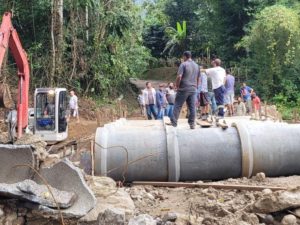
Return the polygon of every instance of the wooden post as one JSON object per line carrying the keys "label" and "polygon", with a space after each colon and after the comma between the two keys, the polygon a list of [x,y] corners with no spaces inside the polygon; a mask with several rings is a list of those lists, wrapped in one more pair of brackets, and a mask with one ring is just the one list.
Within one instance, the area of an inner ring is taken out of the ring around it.
{"label": "wooden post", "polygon": [[92,163],[91,161],[92,165],[92,169],[91,173],[92,177],[94,176],[95,166],[95,162],[94,157],[95,159],[94,154],[94,142],[95,141],[91,140],[91,159]]}

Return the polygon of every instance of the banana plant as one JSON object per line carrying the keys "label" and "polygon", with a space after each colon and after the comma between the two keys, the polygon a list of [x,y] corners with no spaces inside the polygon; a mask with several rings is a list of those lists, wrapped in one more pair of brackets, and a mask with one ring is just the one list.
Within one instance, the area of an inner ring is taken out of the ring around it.
{"label": "banana plant", "polygon": [[177,22],[177,24],[176,29],[172,27],[167,27],[165,30],[166,35],[169,39],[163,52],[163,54],[167,52],[170,55],[174,53],[175,48],[179,48],[180,49],[184,44],[187,37],[187,25],[186,21],[183,21],[182,26],[180,22]]}

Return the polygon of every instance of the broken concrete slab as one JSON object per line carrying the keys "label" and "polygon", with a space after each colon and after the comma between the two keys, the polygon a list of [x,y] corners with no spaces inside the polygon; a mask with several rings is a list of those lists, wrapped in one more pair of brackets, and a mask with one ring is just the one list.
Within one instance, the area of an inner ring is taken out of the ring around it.
{"label": "broken concrete slab", "polygon": [[272,194],[262,196],[262,197],[255,202],[252,206],[252,211],[255,212],[260,213],[264,213],[266,214],[281,211],[287,209],[292,209],[299,208],[300,206],[300,187],[294,189],[286,191],[279,191],[275,192]]}
{"label": "broken concrete slab", "polygon": [[[32,196],[33,198],[42,199],[43,202],[36,202],[42,205],[44,205],[53,208],[57,208],[57,203],[60,208],[68,208],[73,204],[77,197],[75,193],[71,192],[61,191],[55,188],[49,186],[49,190],[46,185],[40,185],[31,180],[26,180],[24,181],[16,184],[17,188],[22,192],[28,194],[25,196]],[[52,193],[55,199],[55,202],[51,194]],[[45,201],[47,202],[43,204],[44,200]],[[31,198],[32,199],[27,199],[29,200],[33,199]]]}
{"label": "broken concrete slab", "polygon": [[5,197],[9,197],[31,202],[53,208],[57,208],[57,204],[61,208],[67,208],[71,206],[76,198],[76,194],[72,193],[58,190],[54,188],[50,187],[52,192],[55,197],[56,203],[53,199],[46,186],[44,185],[37,185],[34,181],[30,180],[25,180],[14,184],[10,184],[0,183],[0,196]]}
{"label": "broken concrete slab", "polygon": [[[73,217],[79,218],[87,214],[90,210],[94,208],[96,204],[96,199],[93,193],[87,185],[82,173],[80,169],[74,166],[69,160],[65,159],[65,160],[59,162],[51,167],[47,168],[41,168],[40,171],[41,176],[46,179],[49,185],[55,188],[69,192],[73,192],[76,194],[77,198],[73,205],[70,208],[61,210],[64,216],[68,218]],[[58,218],[58,211],[45,207],[41,206],[36,209],[36,213],[41,213],[45,216],[48,216]],[[35,175],[34,179],[37,183],[41,184],[43,183],[39,176]]]}
{"label": "broken concrete slab", "polygon": [[33,146],[28,145],[0,145],[0,183],[4,183],[11,184],[19,182],[31,178],[33,174],[32,170],[28,167],[20,166],[26,164],[34,166]]}

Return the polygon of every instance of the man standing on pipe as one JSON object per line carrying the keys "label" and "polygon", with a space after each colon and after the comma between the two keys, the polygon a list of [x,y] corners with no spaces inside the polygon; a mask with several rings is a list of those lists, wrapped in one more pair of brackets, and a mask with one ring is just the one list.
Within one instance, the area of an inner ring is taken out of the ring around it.
{"label": "man standing on pipe", "polygon": [[206,73],[212,80],[212,86],[215,96],[218,109],[218,116],[219,118],[223,118],[224,116],[224,103],[225,89],[224,85],[226,80],[226,71],[221,66],[221,61],[220,59],[216,59],[214,60],[213,60],[211,64],[212,64],[213,68],[207,69],[202,69],[201,71]]}
{"label": "man standing on pipe", "polygon": [[192,59],[192,55],[190,51],[183,52],[183,58],[184,62],[180,66],[178,70],[178,74],[176,79],[176,83],[177,93],[175,101],[173,115],[171,118],[171,125],[175,127],[177,126],[177,122],[183,105],[186,102],[190,113],[188,119],[189,124],[191,129],[195,129],[196,109],[197,87],[198,87],[200,74],[199,67]]}

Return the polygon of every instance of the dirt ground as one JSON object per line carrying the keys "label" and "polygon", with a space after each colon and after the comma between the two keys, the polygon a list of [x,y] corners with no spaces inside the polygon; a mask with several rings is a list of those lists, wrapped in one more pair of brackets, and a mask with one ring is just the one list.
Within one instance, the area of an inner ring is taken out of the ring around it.
{"label": "dirt ground", "polygon": [[[177,221],[184,221],[176,224],[199,224],[212,225],[251,224],[253,225],[265,223],[265,215],[252,213],[250,207],[253,203],[267,193],[267,191],[249,191],[227,190],[218,190],[211,188],[206,189],[194,188],[155,188],[151,186],[135,186],[127,189],[135,203],[137,214],[148,214],[156,218],[162,218],[167,214],[175,214],[179,217]],[[240,184],[258,186],[272,186],[288,188],[300,187],[300,176],[290,176],[292,177],[268,178],[259,181],[257,177],[250,179],[243,178],[239,179],[231,179],[213,183],[230,184]],[[274,218],[274,222],[268,224],[277,224],[276,221],[281,221],[284,215],[289,212],[282,213],[274,213],[270,215]]]}

